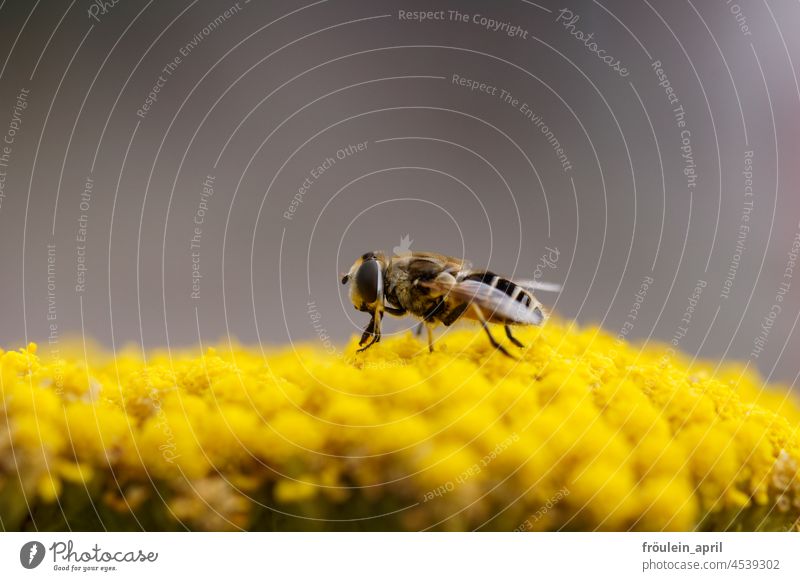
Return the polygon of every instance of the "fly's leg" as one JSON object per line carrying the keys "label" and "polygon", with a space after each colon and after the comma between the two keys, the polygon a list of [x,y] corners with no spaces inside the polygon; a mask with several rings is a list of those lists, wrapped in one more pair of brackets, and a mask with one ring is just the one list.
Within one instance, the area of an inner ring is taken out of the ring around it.
{"label": "fly's leg", "polygon": [[475,313],[477,318],[480,322],[488,337],[493,347],[497,349],[506,356],[512,359],[516,359],[501,345],[497,342],[491,333],[487,322],[480,309],[477,305],[473,304],[472,307]]}
{"label": "fly's leg", "polygon": [[513,336],[512,333],[511,329],[509,325],[505,325],[505,331],[507,336],[512,343],[521,348],[525,347],[523,343],[522,343]]}
{"label": "fly's leg", "polygon": [[450,326],[462,315],[469,305],[465,303],[459,305],[443,316],[435,317],[444,307],[444,303],[438,303],[435,307],[425,315],[422,321],[417,324],[414,331],[417,337],[421,336],[423,327],[425,327],[427,331],[429,351],[433,353],[433,346],[434,342],[433,335],[433,329],[434,325],[429,322],[437,320],[446,326]]}
{"label": "fly's leg", "polygon": [[373,345],[380,340],[380,333],[378,332],[372,334],[371,339],[367,344],[357,350],[357,352],[362,352],[364,351]]}
{"label": "fly's leg", "polygon": [[381,338],[381,325],[384,314],[384,311],[378,311],[379,315],[380,316],[374,317],[375,321],[374,330],[375,342],[380,342]]}
{"label": "fly's leg", "polygon": [[[364,346],[357,350],[357,352],[363,352],[374,344],[380,341],[381,335],[380,323],[384,313],[381,311],[378,317],[374,313],[370,321],[362,335],[359,345],[364,345]],[[371,338],[366,345],[363,344],[366,342]]]}
{"label": "fly's leg", "polygon": [[422,320],[416,325],[414,332],[416,337],[420,337],[424,326],[427,330],[429,350],[433,352],[433,346],[432,329],[429,321],[435,320],[437,315],[445,306],[443,301],[440,300],[422,316]]}
{"label": "fly's leg", "polygon": [[375,320],[374,316],[372,316],[367,326],[362,334],[361,338],[359,342],[359,346],[363,346],[366,341],[374,334],[374,324]]}

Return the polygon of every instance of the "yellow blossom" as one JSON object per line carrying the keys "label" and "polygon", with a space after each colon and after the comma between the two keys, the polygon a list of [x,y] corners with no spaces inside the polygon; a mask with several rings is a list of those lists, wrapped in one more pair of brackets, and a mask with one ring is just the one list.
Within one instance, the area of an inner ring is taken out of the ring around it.
{"label": "yellow blossom", "polygon": [[[36,345],[0,353],[0,520],[6,528],[124,528],[226,530],[230,529],[651,530],[787,530],[800,517],[800,407],[788,386],[767,386],[751,368],[729,363],[695,362],[656,343],[641,347],[622,342],[597,328],[552,319],[542,328],[521,329],[518,336],[527,346],[514,361],[493,350],[479,330],[450,330],[441,337],[434,354],[409,333],[386,339],[364,353],[356,353],[356,338],[333,354],[312,342],[275,349],[220,344],[204,350],[105,353],[95,345],[62,351],[60,360],[37,354]],[[56,523],[51,503],[69,497]]]}

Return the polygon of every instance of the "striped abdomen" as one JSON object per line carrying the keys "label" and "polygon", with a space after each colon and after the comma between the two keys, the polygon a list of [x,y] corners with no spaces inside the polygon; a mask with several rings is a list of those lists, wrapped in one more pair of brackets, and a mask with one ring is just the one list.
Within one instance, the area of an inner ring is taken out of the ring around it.
{"label": "striped abdomen", "polygon": [[537,303],[533,296],[526,290],[512,281],[489,271],[484,271],[470,274],[463,279],[466,280],[472,280],[480,282],[505,293],[513,300],[517,301],[529,308],[533,308]]}

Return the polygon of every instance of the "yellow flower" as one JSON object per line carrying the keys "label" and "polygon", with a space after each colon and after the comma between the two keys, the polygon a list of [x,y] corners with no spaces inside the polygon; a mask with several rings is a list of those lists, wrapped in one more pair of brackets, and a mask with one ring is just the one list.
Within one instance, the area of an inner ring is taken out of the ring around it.
{"label": "yellow flower", "polygon": [[765,387],[756,373],[739,365],[692,362],[662,345],[632,346],[598,329],[552,319],[545,327],[520,330],[520,361],[511,360],[492,350],[480,331],[449,330],[432,354],[410,334],[388,338],[364,353],[355,353],[355,338],[340,352],[330,353],[312,343],[268,350],[225,344],[200,352],[103,353],[97,346],[62,352],[63,359],[39,358],[34,344],[18,351],[0,351],[0,518],[8,530],[23,526],[58,527],[50,503],[69,494],[68,522],[78,528],[142,526],[153,529],[392,529],[599,530],[788,529],[800,517],[800,407],[788,386]]}
{"label": "yellow flower", "polygon": [[282,479],[278,483],[275,489],[275,499],[280,503],[290,503],[299,502],[313,498],[317,494],[317,489],[312,482],[301,480],[293,480]]}

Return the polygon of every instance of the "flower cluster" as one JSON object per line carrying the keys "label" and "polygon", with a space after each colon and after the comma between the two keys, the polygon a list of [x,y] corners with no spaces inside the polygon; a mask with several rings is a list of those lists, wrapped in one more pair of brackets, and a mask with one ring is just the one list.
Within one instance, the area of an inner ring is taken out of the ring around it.
{"label": "flower cluster", "polygon": [[691,362],[657,344],[635,346],[618,340],[599,329],[553,319],[544,327],[519,330],[518,336],[527,346],[516,361],[494,351],[480,331],[456,330],[444,334],[433,353],[409,334],[387,339],[364,353],[339,356],[308,343],[267,350],[228,344],[200,352],[76,352],[58,361],[36,356],[36,346],[0,353],[0,519],[4,529],[291,530],[600,530],[789,529],[800,516],[800,411],[789,389],[764,385],[756,374],[740,366]]}

